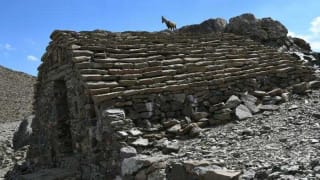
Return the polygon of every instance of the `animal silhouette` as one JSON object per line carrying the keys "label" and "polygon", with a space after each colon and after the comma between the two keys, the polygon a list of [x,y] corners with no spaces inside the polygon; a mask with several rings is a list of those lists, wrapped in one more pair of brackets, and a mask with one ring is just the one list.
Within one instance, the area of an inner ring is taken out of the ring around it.
{"label": "animal silhouette", "polygon": [[162,17],[162,23],[165,23],[168,29],[172,30],[172,31],[176,29],[176,24],[168,20],[163,16]]}

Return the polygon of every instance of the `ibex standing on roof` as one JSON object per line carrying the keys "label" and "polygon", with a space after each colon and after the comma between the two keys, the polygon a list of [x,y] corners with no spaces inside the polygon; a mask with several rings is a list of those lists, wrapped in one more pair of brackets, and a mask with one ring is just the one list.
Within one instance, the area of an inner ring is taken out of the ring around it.
{"label": "ibex standing on roof", "polygon": [[168,29],[172,30],[172,31],[176,29],[176,24],[168,20],[162,16],[162,23],[165,23]]}

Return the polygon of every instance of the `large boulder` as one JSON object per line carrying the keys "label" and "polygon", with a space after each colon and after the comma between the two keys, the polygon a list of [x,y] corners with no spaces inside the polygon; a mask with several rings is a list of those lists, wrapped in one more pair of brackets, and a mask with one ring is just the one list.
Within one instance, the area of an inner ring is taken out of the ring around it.
{"label": "large boulder", "polygon": [[31,140],[32,131],[32,127],[31,126],[34,116],[35,115],[31,115],[27,117],[20,123],[19,127],[15,130],[13,138],[13,149],[16,150],[29,144]]}
{"label": "large boulder", "polygon": [[209,19],[205,21],[204,21],[200,24],[196,24],[192,25],[184,26],[183,27],[179,29],[179,32],[188,33],[204,33],[219,32],[223,32],[227,24],[227,22],[225,19],[219,18],[215,18],[217,19]]}
{"label": "large boulder", "polygon": [[246,13],[248,14],[243,14],[239,16],[234,17],[229,20],[229,24],[226,27],[226,32],[247,36],[254,40],[261,42],[265,44],[269,44],[272,46],[281,46],[281,45],[287,37],[288,30],[287,30],[285,26],[283,25],[278,21],[274,20],[271,18],[266,18],[258,19],[252,14]]}
{"label": "large boulder", "polygon": [[294,37],[292,39],[294,44],[296,45],[303,50],[309,52],[311,51],[311,47],[309,43],[308,43],[304,40],[300,38]]}

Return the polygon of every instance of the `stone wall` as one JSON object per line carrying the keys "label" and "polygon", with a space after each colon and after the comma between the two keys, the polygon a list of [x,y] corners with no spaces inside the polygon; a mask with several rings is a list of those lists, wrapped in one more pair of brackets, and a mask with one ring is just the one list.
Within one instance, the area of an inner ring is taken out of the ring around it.
{"label": "stone wall", "polygon": [[[54,61],[68,55],[66,54],[61,55],[56,49],[49,49],[42,59],[48,61],[42,64],[39,69],[38,81],[36,85],[36,91],[34,107],[36,112],[34,120],[32,124],[33,132],[33,143],[29,152],[29,159],[36,163],[38,167],[49,167],[64,166],[62,159],[71,158],[82,153],[89,152],[91,151],[90,143],[91,141],[88,136],[88,130],[94,126],[97,120],[92,100],[89,96],[85,94],[83,85],[80,81],[79,77],[70,61]],[[81,155],[85,157],[85,153]]]}

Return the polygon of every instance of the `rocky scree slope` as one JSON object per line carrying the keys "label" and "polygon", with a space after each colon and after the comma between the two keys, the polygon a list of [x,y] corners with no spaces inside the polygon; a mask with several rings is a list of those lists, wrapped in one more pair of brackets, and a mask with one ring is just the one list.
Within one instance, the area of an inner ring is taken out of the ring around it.
{"label": "rocky scree slope", "polygon": [[33,86],[36,81],[35,77],[24,73],[11,70],[4,67],[0,66],[0,122],[5,122],[19,120],[23,119],[23,117],[30,115],[32,112],[32,105],[34,92],[33,91]]}
{"label": "rocky scree slope", "polygon": [[224,125],[206,129],[202,133],[199,138],[181,142],[181,147],[179,153],[180,160],[197,159],[201,160],[205,156],[205,160],[217,162],[217,165],[230,169],[241,170],[243,171],[242,179],[320,179],[320,116],[319,109],[320,97],[319,90],[315,90],[306,95],[292,95],[289,102],[281,104],[277,110],[263,112],[243,121],[237,121]]}

